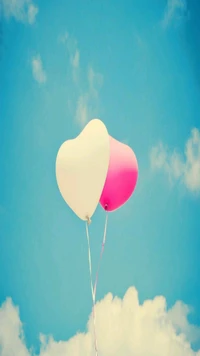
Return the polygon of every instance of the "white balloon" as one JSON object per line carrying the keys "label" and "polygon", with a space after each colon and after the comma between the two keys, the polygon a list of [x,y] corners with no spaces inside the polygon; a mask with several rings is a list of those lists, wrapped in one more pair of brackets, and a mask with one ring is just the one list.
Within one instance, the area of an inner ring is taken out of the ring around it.
{"label": "white balloon", "polygon": [[95,211],[99,201],[107,175],[110,154],[109,135],[105,126],[101,120],[97,119],[93,119],[88,123],[80,134],[74,139],[66,141],[62,144],[58,152],[56,160],[56,177],[58,186],[61,194],[65,201],[78,217],[83,220],[91,218]]}

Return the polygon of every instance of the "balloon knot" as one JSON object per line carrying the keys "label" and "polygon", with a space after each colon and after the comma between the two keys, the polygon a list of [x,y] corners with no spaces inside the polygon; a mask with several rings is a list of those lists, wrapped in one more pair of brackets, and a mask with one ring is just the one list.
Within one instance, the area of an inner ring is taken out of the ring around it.
{"label": "balloon knot", "polygon": [[91,218],[90,220],[89,216],[86,216],[86,219],[89,226],[91,223]]}
{"label": "balloon knot", "polygon": [[105,207],[104,207],[107,212],[108,206],[108,204],[105,204]]}

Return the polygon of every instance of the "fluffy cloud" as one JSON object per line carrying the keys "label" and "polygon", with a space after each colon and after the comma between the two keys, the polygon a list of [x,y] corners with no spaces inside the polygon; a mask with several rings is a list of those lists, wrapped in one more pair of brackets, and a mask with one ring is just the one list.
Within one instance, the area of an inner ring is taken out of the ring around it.
{"label": "fluffy cloud", "polygon": [[20,356],[31,356],[27,349],[25,345],[22,324],[19,317],[19,312],[18,308],[13,305],[11,299],[7,299],[5,303],[1,305],[0,312],[0,356],[9,356],[13,355]]}
{"label": "fluffy cloud", "polygon": [[32,58],[32,62],[31,63],[32,67],[32,71],[34,79],[39,83],[41,84],[46,82],[47,79],[45,71],[44,72],[42,61],[40,55],[36,55],[38,56]]}
{"label": "fluffy cloud", "polygon": [[1,5],[4,16],[8,19],[12,17],[21,22],[32,24],[35,22],[35,19],[38,12],[38,7],[31,1],[33,0],[0,0],[0,5]]}
{"label": "fluffy cloud", "polygon": [[[83,126],[93,117],[98,116],[99,96],[99,91],[103,83],[103,76],[99,73],[95,72],[91,66],[88,66],[88,69],[84,69],[80,67],[80,49],[79,51],[77,40],[73,37],[66,33],[64,35],[59,37],[59,41],[65,45],[67,49],[69,57],[69,62],[71,67],[73,84],[74,84],[75,90],[77,90],[77,96],[75,112],[74,114],[76,122]],[[71,102],[70,97],[67,101]]]}
{"label": "fluffy cloud", "polygon": [[176,22],[180,20],[186,15],[187,9],[187,4],[186,0],[168,0],[164,15],[164,17],[162,21],[162,26],[165,28],[173,21],[175,20]]}
{"label": "fluffy cloud", "polygon": [[185,145],[185,152],[184,156],[176,152],[177,151],[170,152],[168,148],[163,145],[163,143],[159,143],[157,146],[153,147],[150,153],[151,167],[156,170],[164,170],[167,174],[170,180],[180,180],[190,191],[198,193],[200,192],[200,131],[195,127],[191,132],[191,134]]}
{"label": "fluffy cloud", "polygon": [[[199,328],[189,323],[187,317],[190,310],[188,306],[179,301],[169,310],[167,309],[165,297],[159,296],[151,300],[147,300],[141,305],[139,303],[137,290],[131,286],[126,293],[123,299],[117,297],[113,298],[111,292],[102,300],[96,304],[96,328],[98,339],[98,347],[100,356],[147,356],[200,356],[200,351],[195,352],[190,343],[200,338]],[[26,347],[23,331],[18,308],[14,306],[11,300],[7,299],[0,309],[0,352],[1,356],[30,356],[34,353]],[[92,321],[90,316],[88,323],[87,332],[76,335],[68,341],[56,341],[51,337],[40,335],[40,340],[41,344],[39,356],[91,356],[94,354],[93,345],[93,336]]]}

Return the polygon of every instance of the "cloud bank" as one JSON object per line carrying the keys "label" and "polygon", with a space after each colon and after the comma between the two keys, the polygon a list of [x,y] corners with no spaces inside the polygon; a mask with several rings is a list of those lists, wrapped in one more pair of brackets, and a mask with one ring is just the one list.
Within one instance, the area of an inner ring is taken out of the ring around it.
{"label": "cloud bank", "polygon": [[38,12],[38,7],[34,4],[32,0],[0,0],[0,6],[4,15],[6,19],[13,18],[18,21],[20,22],[27,23],[31,25],[35,22],[36,16]]}
{"label": "cloud bank", "polygon": [[[164,296],[158,296],[151,300],[147,300],[142,304],[139,303],[137,290],[132,286],[126,293],[123,299],[114,296],[110,293],[102,300],[96,304],[96,328],[98,340],[99,355],[104,356],[174,356],[200,356],[200,350],[195,352],[192,348],[191,343],[200,338],[200,329],[189,323],[187,318],[190,311],[190,307],[179,301],[168,311]],[[20,320],[19,310],[13,303],[11,299],[7,299],[2,305],[0,309],[0,356],[33,356],[35,353],[27,348],[23,332],[23,326]],[[93,343],[93,333],[91,315],[87,327],[87,333],[80,333],[76,335],[68,341],[55,341],[53,336],[48,336],[40,335],[40,349],[39,356],[94,356]]]}
{"label": "cloud bank", "polygon": [[151,167],[155,170],[163,170],[168,176],[170,180],[178,180],[183,183],[188,190],[194,193],[200,193],[200,131],[196,128],[191,130],[191,134],[186,143],[185,146],[184,154],[180,154],[175,150],[171,153],[166,145],[165,147],[162,142],[153,147],[150,153],[150,157]]}

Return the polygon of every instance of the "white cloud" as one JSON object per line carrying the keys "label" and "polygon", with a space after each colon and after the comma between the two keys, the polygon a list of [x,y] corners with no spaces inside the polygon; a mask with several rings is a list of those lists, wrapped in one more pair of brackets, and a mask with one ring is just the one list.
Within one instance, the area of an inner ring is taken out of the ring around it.
{"label": "white cloud", "polygon": [[80,123],[82,127],[88,121],[89,117],[89,97],[87,93],[86,94],[80,95],[77,101],[76,113],[75,115],[76,121]]}
{"label": "white cloud", "polygon": [[79,61],[80,55],[78,50],[76,49],[75,53],[72,59],[72,65],[74,68],[78,68],[79,66]]}
{"label": "white cloud", "polygon": [[2,10],[5,17],[8,19],[12,17],[21,22],[32,24],[35,22],[35,19],[38,12],[38,7],[31,1],[33,0],[0,0],[0,5],[2,6]]}
{"label": "white cloud", "polygon": [[151,168],[158,170],[164,170],[169,176],[170,180],[175,179],[179,180],[191,191],[196,193],[200,192],[200,131],[196,128],[191,130],[191,134],[185,145],[185,154],[184,156],[176,152],[177,151],[170,152],[168,148],[161,143],[151,149],[150,156]]}
{"label": "white cloud", "polygon": [[18,308],[13,305],[11,299],[7,299],[5,303],[3,303],[0,309],[0,356],[9,356],[13,355],[20,356],[28,356],[30,355],[25,345],[24,341],[24,337],[23,333],[22,324],[19,317],[19,312]]}
{"label": "white cloud", "polygon": [[[64,35],[59,37],[59,41],[66,46],[68,53],[69,57],[69,61],[71,68],[72,77],[74,88],[77,92],[77,96],[75,112],[75,119],[81,126],[85,125],[88,121],[98,115],[99,97],[99,91],[103,83],[103,76],[99,73],[97,73],[90,65],[88,71],[80,67],[80,52],[77,41],[73,36],[71,36],[66,32]],[[70,98],[68,98],[68,102],[71,102]]]}
{"label": "white cloud", "polygon": [[96,96],[94,95],[98,96],[98,91],[101,87],[103,84],[103,76],[99,73],[95,72],[92,67],[89,67],[88,74],[88,76],[89,88],[93,95]]}
{"label": "white cloud", "polygon": [[77,45],[77,40],[72,36],[71,36],[66,32],[64,35],[59,37],[59,41],[64,44],[65,44],[69,55],[69,59],[72,70],[72,77],[75,84],[78,82],[79,78],[79,74],[80,56],[80,52]]}
{"label": "white cloud", "polygon": [[187,337],[190,342],[194,342],[200,339],[200,327],[197,327],[188,323],[188,319],[187,318],[192,311],[193,311],[192,308],[191,308],[179,301],[177,301],[173,307],[169,311],[169,316],[172,322],[178,333],[184,333]]}
{"label": "white cloud", "polygon": [[172,21],[176,21],[176,23],[180,20],[186,15],[187,9],[187,4],[186,0],[168,0],[164,15],[164,17],[162,21],[162,25],[164,28],[168,27],[168,26]]}
{"label": "white cloud", "polygon": [[96,73],[91,66],[89,68],[87,76],[88,82],[88,87],[86,91],[78,97],[76,111],[75,117],[77,122],[79,122],[82,126],[93,117],[97,116],[99,97],[99,90],[103,83],[103,77],[100,73]]}
{"label": "white cloud", "polygon": [[47,78],[45,71],[44,72],[42,61],[40,55],[38,55],[32,58],[32,60],[31,65],[32,63],[32,70],[33,76],[36,81],[41,84],[46,82]]}
{"label": "white cloud", "polygon": [[[137,290],[131,286],[126,293],[123,299],[117,297],[113,298],[111,292],[102,300],[96,304],[96,330],[98,341],[99,354],[102,356],[147,356],[200,356],[200,350],[195,352],[192,348],[191,342],[199,340],[200,334],[198,327],[190,324],[187,317],[190,310],[188,306],[179,301],[173,306],[171,310],[167,310],[165,297],[159,296],[151,300],[147,300],[141,305],[139,303]],[[25,341],[18,308],[14,306],[11,300],[7,299],[0,309],[0,352],[1,356],[34,356],[33,350],[28,350]],[[94,354],[92,337],[93,333],[93,323],[92,325],[91,315],[88,324],[88,329],[86,333],[79,333],[67,341],[55,341],[52,336],[48,337],[43,335],[39,335],[41,344],[39,356],[91,356]]]}
{"label": "white cloud", "polygon": [[35,21],[36,16],[38,12],[38,8],[34,5],[32,3],[29,5],[28,12],[28,20],[30,24],[33,24]]}

